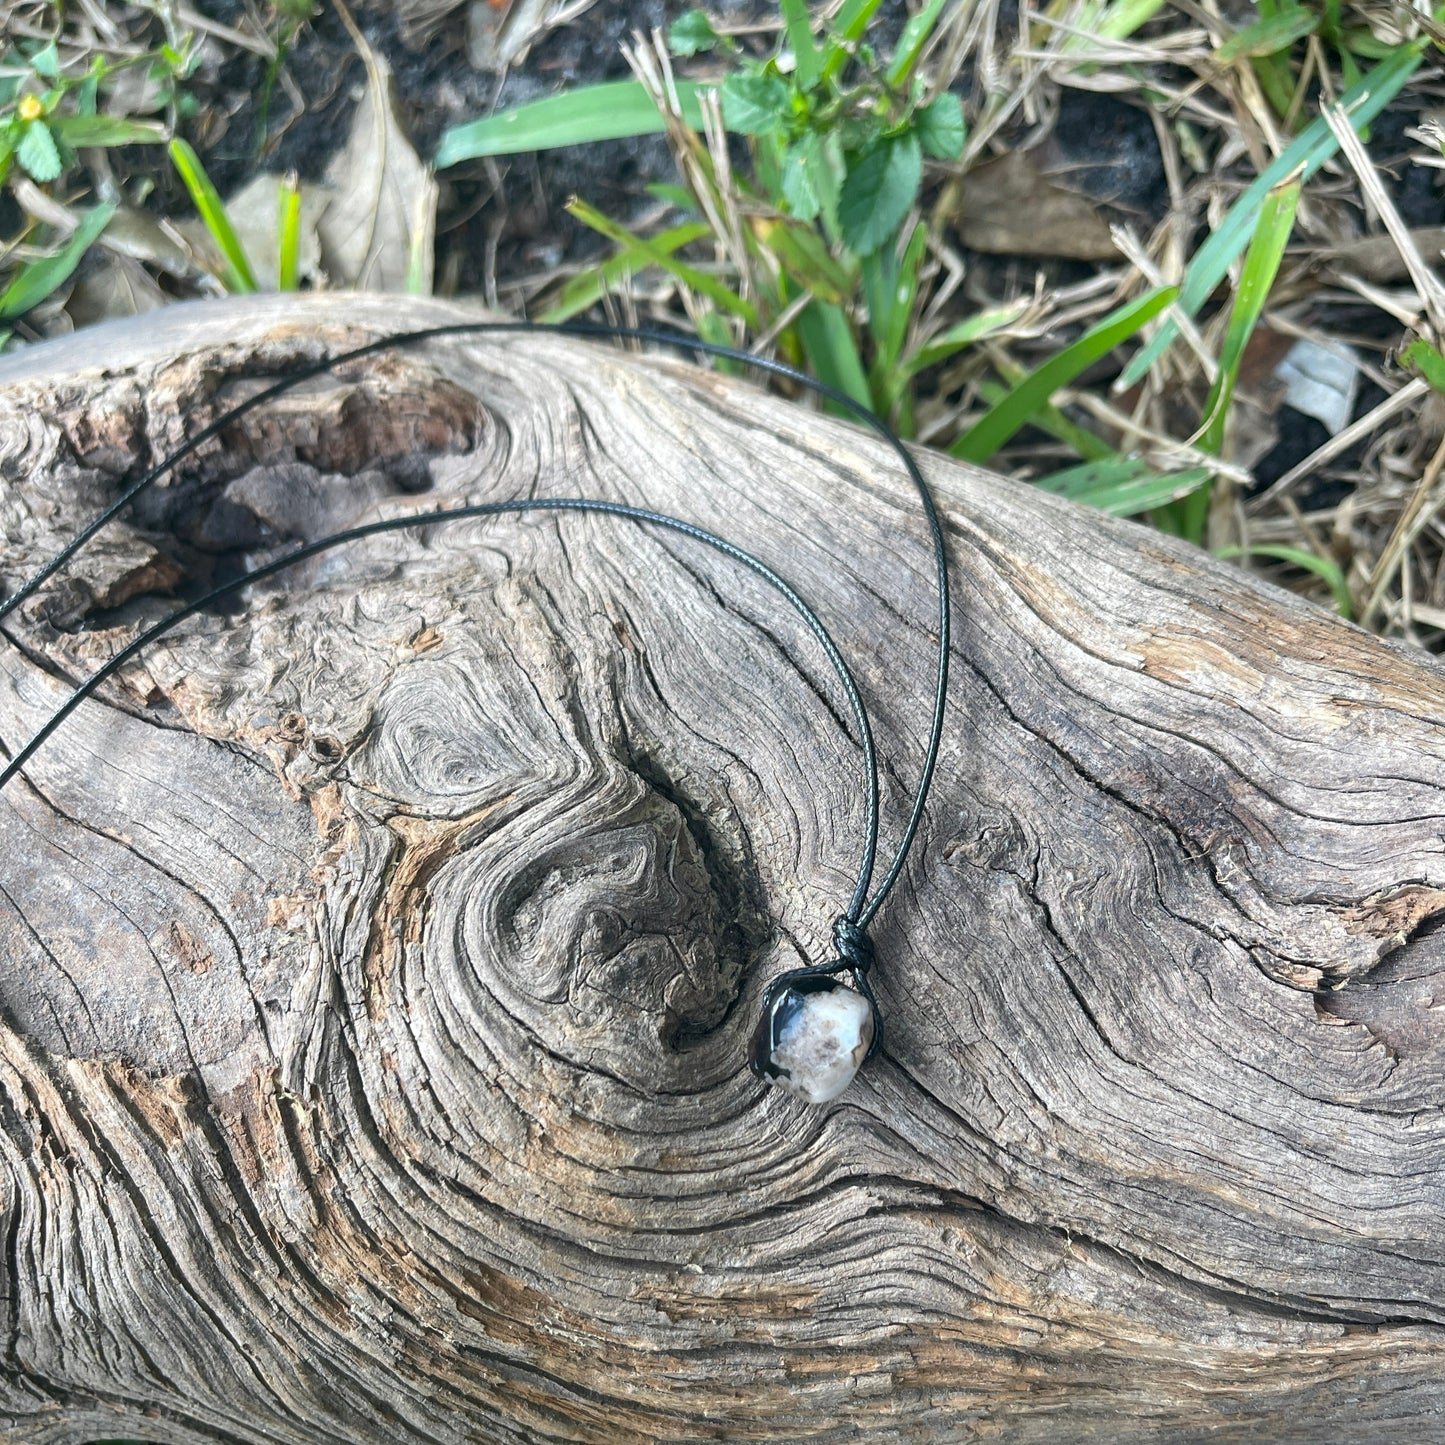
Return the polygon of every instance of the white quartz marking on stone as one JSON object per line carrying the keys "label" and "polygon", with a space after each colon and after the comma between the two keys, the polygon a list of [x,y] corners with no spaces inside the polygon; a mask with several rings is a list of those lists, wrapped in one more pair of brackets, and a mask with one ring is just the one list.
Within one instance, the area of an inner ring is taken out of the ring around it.
{"label": "white quartz marking on stone", "polygon": [[814,1104],[826,1103],[842,1094],[854,1077],[867,1052],[873,1033],[872,1010],[866,998],[851,989],[842,987],[804,994],[800,1011],[786,1024],[771,1058],[781,1072],[776,1082]]}

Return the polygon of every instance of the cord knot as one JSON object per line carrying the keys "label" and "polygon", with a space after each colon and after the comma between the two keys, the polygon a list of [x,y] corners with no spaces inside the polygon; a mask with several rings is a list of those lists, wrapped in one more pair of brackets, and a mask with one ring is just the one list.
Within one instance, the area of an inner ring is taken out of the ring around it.
{"label": "cord knot", "polygon": [[874,946],[865,928],[845,915],[836,920],[833,929],[833,943],[840,959],[860,980],[866,977],[874,962]]}

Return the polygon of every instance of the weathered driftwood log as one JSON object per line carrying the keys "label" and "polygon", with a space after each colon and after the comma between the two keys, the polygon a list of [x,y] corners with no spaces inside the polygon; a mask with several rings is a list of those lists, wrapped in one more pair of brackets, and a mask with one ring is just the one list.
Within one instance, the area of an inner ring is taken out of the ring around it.
{"label": "weathered driftwood log", "polygon": [[[762,1087],[740,1067],[764,983],[781,969],[824,957],[862,827],[856,756],[827,666],[800,626],[755,579],[686,540],[609,518],[533,515],[383,537],[260,587],[239,613],[197,619],[78,715],[0,800],[1,1416],[11,1441],[506,1442],[1397,1438],[1445,1407],[1445,934],[1445,690],[1439,669],[1152,533],[933,458],[955,559],[957,663],[938,786],[907,877],[875,928],[887,1048],[839,1103],[818,1111]],[[0,739],[13,748],[83,674],[191,587],[267,545],[445,499],[588,493],[675,511],[751,546],[790,576],[833,626],[875,713],[894,824],[914,782],[928,717],[931,581],[914,499],[885,448],[856,430],[676,361],[529,337],[476,340],[381,356],[247,418],[7,624],[0,664]],[[182,308],[25,355],[1,368],[4,576],[19,579],[142,467],[266,377],[387,330],[457,318],[443,305],[333,296]]]}

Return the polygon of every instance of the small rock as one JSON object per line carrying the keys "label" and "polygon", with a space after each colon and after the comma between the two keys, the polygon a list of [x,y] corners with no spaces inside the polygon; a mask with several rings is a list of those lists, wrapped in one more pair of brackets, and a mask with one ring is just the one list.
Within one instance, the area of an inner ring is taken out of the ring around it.
{"label": "small rock", "polygon": [[867,1055],[874,1036],[873,1008],[865,997],[828,976],[800,980],[781,990],[765,1013],[754,1036],[751,1063],[754,1073],[817,1105],[841,1096]]}

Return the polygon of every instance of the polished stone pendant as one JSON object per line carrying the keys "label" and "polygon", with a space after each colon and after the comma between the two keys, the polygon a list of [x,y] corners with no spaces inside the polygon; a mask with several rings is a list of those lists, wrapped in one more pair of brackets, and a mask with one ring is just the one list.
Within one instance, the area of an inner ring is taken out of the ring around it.
{"label": "polished stone pendant", "polygon": [[752,1042],[750,1062],[754,1073],[817,1105],[841,1096],[869,1052],[874,1034],[873,1006],[868,999],[830,975],[797,978],[770,995]]}

